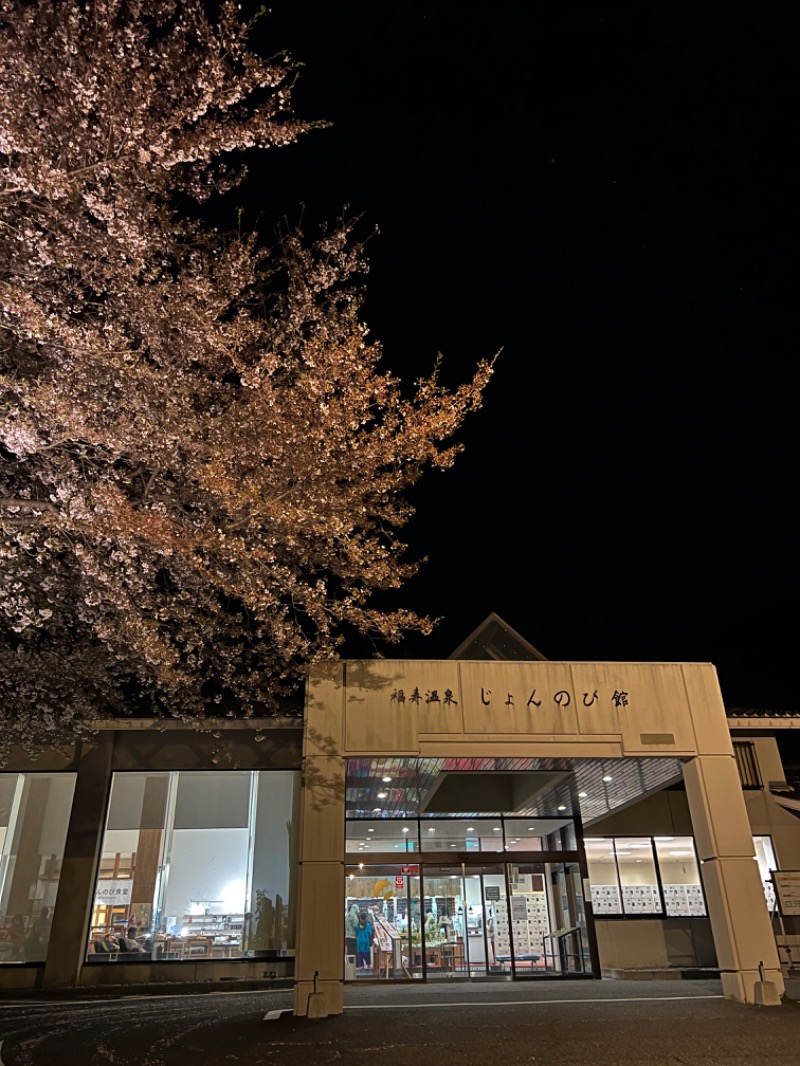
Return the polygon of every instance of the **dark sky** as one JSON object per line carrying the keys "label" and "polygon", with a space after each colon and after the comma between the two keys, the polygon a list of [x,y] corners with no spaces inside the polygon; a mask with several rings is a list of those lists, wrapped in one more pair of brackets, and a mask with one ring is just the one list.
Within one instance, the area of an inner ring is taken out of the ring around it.
{"label": "dark sky", "polygon": [[446,381],[462,381],[479,358],[503,350],[483,408],[464,429],[465,451],[449,473],[429,473],[412,496],[419,511],[408,531],[413,553],[431,560],[401,599],[415,609],[446,616],[435,637],[403,645],[408,655],[445,656],[492,610],[553,659],[695,660],[716,662],[729,706],[800,708],[794,665],[800,590],[796,525],[798,154],[796,92],[800,10],[796,4],[624,4],[434,3],[275,0],[256,41],[265,53],[285,47],[306,64],[295,101],[301,116],[331,119],[333,127],[252,162],[247,202],[267,220],[297,216],[303,202],[306,231],[348,206],[382,231],[372,243],[365,318],[385,348],[385,367],[410,380],[429,369],[442,351]]}

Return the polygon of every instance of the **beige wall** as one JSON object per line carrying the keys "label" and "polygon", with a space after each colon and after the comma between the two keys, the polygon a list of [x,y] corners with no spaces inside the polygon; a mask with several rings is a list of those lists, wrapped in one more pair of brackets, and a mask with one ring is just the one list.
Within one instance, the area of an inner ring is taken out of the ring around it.
{"label": "beige wall", "polygon": [[660,920],[638,919],[634,922],[599,919],[595,922],[602,972],[619,971],[626,977],[635,976],[637,971],[667,971],[681,967],[716,967],[716,959],[708,923],[702,920],[674,919],[667,923]]}
{"label": "beige wall", "polygon": [[310,673],[307,698],[307,741],[318,754],[335,750],[342,755],[374,754],[447,755],[557,754],[565,757],[718,754],[731,756],[730,737],[715,670],[710,664],[495,662],[371,660],[315,666]]}

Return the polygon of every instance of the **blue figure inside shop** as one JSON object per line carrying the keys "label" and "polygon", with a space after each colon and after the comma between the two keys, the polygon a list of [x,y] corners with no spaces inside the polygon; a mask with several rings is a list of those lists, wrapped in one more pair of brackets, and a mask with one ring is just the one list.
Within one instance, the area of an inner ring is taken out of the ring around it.
{"label": "blue figure inside shop", "polygon": [[357,951],[357,970],[370,970],[372,966],[371,950],[374,936],[374,929],[365,912],[360,912],[356,933]]}

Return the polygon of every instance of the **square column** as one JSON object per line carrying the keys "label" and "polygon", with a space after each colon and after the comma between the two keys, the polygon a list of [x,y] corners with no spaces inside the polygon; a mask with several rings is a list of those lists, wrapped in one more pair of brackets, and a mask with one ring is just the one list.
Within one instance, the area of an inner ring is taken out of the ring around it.
{"label": "square column", "polygon": [[[337,756],[309,756],[304,757],[304,783],[302,806],[294,1002],[294,1015],[304,1017],[312,1013],[316,1017],[343,1013],[345,895],[344,890],[345,802],[345,759]],[[324,996],[324,1005],[310,998],[316,991]],[[309,1002],[314,1002],[313,1012],[309,1011]]]}
{"label": "square column", "polygon": [[737,769],[732,755],[701,755],[684,764],[683,773],[706,896],[724,994],[745,1003],[755,1003],[754,985],[762,979],[759,967],[763,964],[765,980],[773,982],[779,996],[784,992],[784,984],[773,931],[754,853],[752,837]]}
{"label": "square column", "polygon": [[79,985],[81,972],[86,956],[89,925],[94,899],[98,865],[112,775],[113,735],[102,734],[82,746],[78,765],[75,789],[54,911],[52,927],[41,987],[51,989],[75,987]]}

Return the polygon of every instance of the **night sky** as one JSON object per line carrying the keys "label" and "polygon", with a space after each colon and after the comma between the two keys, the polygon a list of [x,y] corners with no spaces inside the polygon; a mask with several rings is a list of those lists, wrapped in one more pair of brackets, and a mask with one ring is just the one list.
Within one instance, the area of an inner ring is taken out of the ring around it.
{"label": "night sky", "polygon": [[799,585],[796,522],[798,160],[796,66],[800,9],[796,4],[623,4],[433,3],[275,1],[255,40],[265,54],[285,47],[306,64],[294,101],[299,115],[333,122],[295,146],[253,157],[245,195],[249,218],[267,232],[282,217],[302,219],[306,233],[347,206],[381,233],[372,242],[365,319],[385,350],[385,367],[411,382],[443,354],[443,379],[456,385],[479,359],[503,349],[484,405],[460,434],[466,448],[451,471],[429,473],[411,496],[419,511],[407,531],[413,554],[431,561],[392,603],[445,617],[433,638],[405,641],[406,656],[444,657],[493,610],[551,659],[714,661],[728,706],[800,708],[800,674],[795,671]]}

